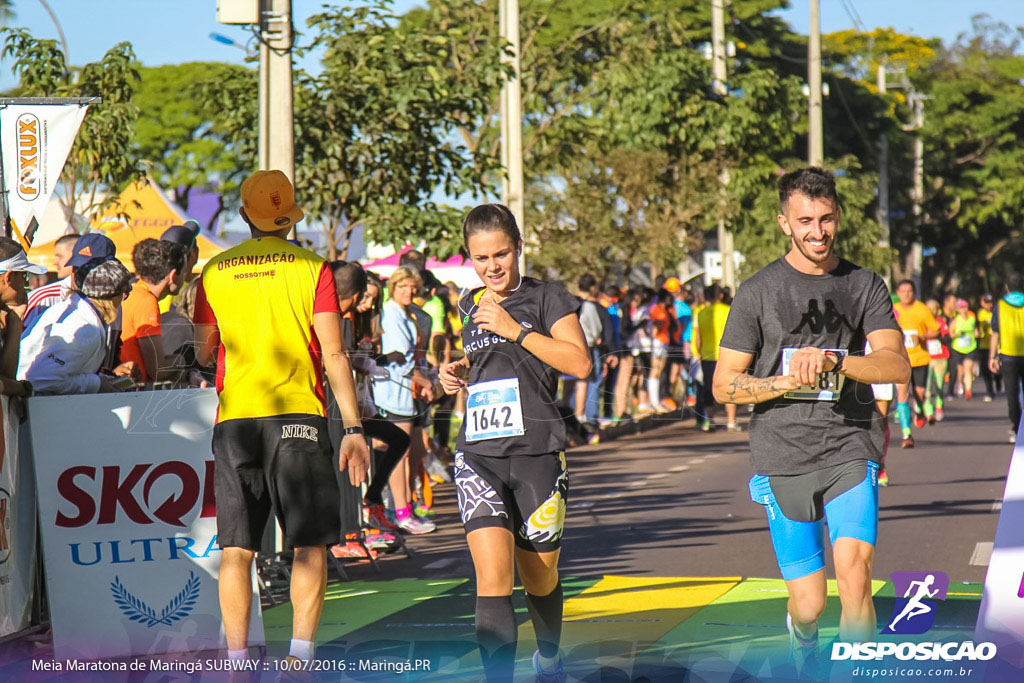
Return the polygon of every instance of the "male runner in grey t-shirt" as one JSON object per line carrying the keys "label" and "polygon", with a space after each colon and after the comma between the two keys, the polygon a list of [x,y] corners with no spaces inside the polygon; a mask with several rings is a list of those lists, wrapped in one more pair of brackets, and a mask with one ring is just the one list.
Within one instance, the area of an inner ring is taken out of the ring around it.
{"label": "male runner in grey t-shirt", "polygon": [[[751,458],[756,473],[750,482],[751,499],[765,506],[776,555],[789,592],[788,621],[795,656],[805,659],[817,646],[817,621],[826,606],[823,525],[828,524],[842,605],[839,636],[845,640],[873,640],[876,616],[872,602],[871,571],[877,525],[877,467],[881,456],[882,426],[874,405],[870,383],[908,381],[910,367],[885,283],[874,273],[839,258],[834,249],[841,211],[832,175],[818,168],[804,168],[785,175],[779,182],[780,210],[777,221],[792,243],[789,252],[751,277],[739,288],[725,328],[713,384],[714,398],[723,403],[756,404],[750,428]],[[867,340],[874,351],[861,356]]]}

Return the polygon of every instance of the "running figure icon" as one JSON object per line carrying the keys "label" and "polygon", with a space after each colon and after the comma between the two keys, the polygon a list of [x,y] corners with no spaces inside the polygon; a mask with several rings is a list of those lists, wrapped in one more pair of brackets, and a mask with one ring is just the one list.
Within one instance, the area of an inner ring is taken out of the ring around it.
{"label": "running figure icon", "polygon": [[[903,597],[910,598],[902,610],[888,626],[889,631],[896,632],[895,624],[904,618],[908,621],[914,617],[932,612],[934,607],[924,602],[924,598],[934,598],[939,592],[939,588],[928,590],[935,582],[934,574],[928,574],[924,580],[911,582],[908,587]],[[912,592],[916,593],[911,597]]]}

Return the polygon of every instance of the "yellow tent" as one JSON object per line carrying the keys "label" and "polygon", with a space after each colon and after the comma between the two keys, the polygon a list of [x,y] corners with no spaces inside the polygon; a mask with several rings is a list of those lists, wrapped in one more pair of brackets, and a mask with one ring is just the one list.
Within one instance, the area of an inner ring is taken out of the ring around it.
{"label": "yellow tent", "polygon": [[[187,220],[180,210],[151,180],[148,184],[133,184],[122,193],[115,204],[105,210],[103,215],[93,220],[91,224],[92,232],[104,232],[117,246],[117,259],[132,270],[131,252],[136,243],[148,238],[159,239],[161,234],[172,225],[182,224]],[[202,268],[209,259],[228,248],[227,244],[215,237],[201,232],[197,240],[199,257],[197,268]],[[55,266],[53,262],[54,240],[43,244],[34,244],[29,251],[29,260],[55,271]],[[131,217],[127,220],[116,216],[120,210]]]}

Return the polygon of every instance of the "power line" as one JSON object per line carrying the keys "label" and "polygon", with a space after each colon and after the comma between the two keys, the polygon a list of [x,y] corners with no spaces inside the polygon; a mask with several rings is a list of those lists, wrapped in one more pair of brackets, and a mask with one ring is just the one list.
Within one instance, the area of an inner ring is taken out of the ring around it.
{"label": "power line", "polygon": [[842,4],[844,9],[858,31],[864,32],[864,25],[853,3],[853,0],[842,0]]}
{"label": "power line", "polygon": [[842,84],[837,75],[829,73],[829,77],[833,80],[834,88],[838,95],[840,102],[856,133],[863,143],[868,154],[874,154],[873,145],[868,140],[866,135],[860,126],[849,105],[843,92]]}

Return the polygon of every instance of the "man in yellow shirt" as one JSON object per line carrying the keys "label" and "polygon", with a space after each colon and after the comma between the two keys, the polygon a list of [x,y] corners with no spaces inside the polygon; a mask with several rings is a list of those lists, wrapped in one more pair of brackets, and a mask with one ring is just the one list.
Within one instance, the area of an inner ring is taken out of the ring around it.
{"label": "man in yellow shirt", "polygon": [[894,305],[894,312],[904,337],[904,345],[911,363],[911,381],[897,387],[897,415],[902,431],[903,439],[902,448],[913,448],[915,444],[911,432],[911,415],[909,405],[909,400],[912,386],[916,401],[916,424],[919,429],[925,425],[927,416],[932,413],[932,406],[925,398],[928,368],[931,359],[928,347],[929,340],[936,340],[939,335],[939,325],[925,304],[916,299],[916,289],[913,281],[905,280],[897,284],[896,291],[898,300]]}
{"label": "man in yellow shirt", "polygon": [[[712,394],[712,380],[716,369],[721,339],[729,313],[730,307],[725,301],[726,294],[717,282],[705,288],[705,304],[696,311],[692,337],[693,352],[695,357],[700,359],[704,381],[698,393],[696,408],[698,426],[703,431],[711,431],[711,420],[716,404]],[[736,404],[725,404],[728,431],[741,431],[736,422]]]}
{"label": "man in yellow shirt", "polygon": [[[247,659],[251,597],[251,566],[272,507],[288,542],[295,550],[291,573],[293,624],[289,658],[312,662],[315,637],[327,587],[326,548],[340,542],[339,493],[334,471],[348,469],[351,485],[359,487],[367,472],[369,456],[361,424],[352,373],[344,347],[340,310],[332,272],[322,257],[285,241],[289,230],[305,216],[295,202],[293,186],[280,170],[256,172],[241,185],[242,215],[253,237],[211,259],[200,276],[194,318],[197,362],[206,367],[216,355],[219,408],[211,442],[216,468],[215,493],[219,544],[223,552],[219,572],[220,605],[230,659]],[[339,453],[332,453],[327,427],[323,376],[325,371],[342,416],[344,434]],[[293,661],[294,670],[310,670]]]}
{"label": "man in yellow shirt", "polygon": [[1017,273],[1011,273],[1006,279],[1006,292],[996,304],[992,321],[992,335],[989,353],[989,364],[992,372],[998,372],[1002,375],[1011,426],[1009,437],[1010,443],[1015,443],[1021,421],[1022,411],[1020,398],[1022,384],[1024,384],[1024,286],[1022,277]]}

